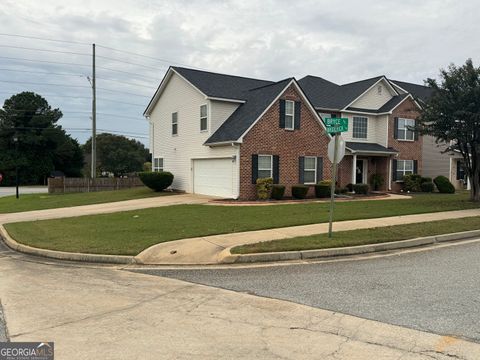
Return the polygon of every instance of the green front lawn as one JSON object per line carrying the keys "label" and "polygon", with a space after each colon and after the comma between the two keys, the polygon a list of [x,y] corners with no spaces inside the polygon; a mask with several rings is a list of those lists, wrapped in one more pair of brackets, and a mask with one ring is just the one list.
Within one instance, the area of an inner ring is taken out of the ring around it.
{"label": "green front lawn", "polygon": [[83,193],[59,194],[30,194],[20,195],[18,200],[14,196],[0,197],[0,213],[9,213],[66,207],[104,203],[159,196],[172,193],[157,193],[145,187],[139,187],[130,189],[110,191]]}
{"label": "green front lawn", "polygon": [[333,238],[328,238],[328,234],[324,234],[263,242],[259,243],[239,246],[232,249],[233,254],[261,253],[268,252],[294,251],[320,249],[353,246],[396,241],[429,236],[480,229],[480,217],[471,217],[414,224],[406,225],[400,225],[367,229],[336,232]]}
{"label": "green front lawn", "polygon": [[[14,239],[22,243],[37,247],[65,251],[95,253],[135,255],[153,244],[185,238],[254,230],[327,222],[329,203],[305,203],[268,206],[224,206],[202,205],[180,205],[109,214],[11,224],[5,226]],[[460,194],[428,194],[414,195],[412,199],[404,200],[358,201],[336,203],[335,221],[360,219],[464,209],[477,208],[478,204],[468,201],[468,193]]]}

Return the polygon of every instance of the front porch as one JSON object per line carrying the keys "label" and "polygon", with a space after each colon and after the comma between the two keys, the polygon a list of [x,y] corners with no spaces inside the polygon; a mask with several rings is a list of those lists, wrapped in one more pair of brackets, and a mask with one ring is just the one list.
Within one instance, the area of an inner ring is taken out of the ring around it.
{"label": "front porch", "polygon": [[383,185],[374,190],[383,191],[387,191],[391,190],[392,176],[392,160],[398,153],[396,150],[373,143],[368,143],[346,142],[346,155],[339,165],[338,174],[338,183],[340,187],[344,187],[348,184],[358,184],[362,183],[371,185],[371,176],[374,174],[382,175],[384,181]]}

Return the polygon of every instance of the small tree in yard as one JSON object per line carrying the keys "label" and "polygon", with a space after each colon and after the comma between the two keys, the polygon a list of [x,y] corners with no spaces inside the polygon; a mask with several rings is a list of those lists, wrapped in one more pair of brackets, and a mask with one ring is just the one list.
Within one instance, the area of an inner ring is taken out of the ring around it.
{"label": "small tree in yard", "polygon": [[433,89],[433,95],[423,107],[419,121],[418,129],[422,134],[434,136],[437,142],[448,144],[447,151],[459,151],[463,158],[466,172],[471,184],[471,201],[480,201],[480,68],[475,68],[470,58],[462,67],[450,65],[447,70],[441,69],[440,74],[440,83],[433,79],[427,79],[426,84]]}

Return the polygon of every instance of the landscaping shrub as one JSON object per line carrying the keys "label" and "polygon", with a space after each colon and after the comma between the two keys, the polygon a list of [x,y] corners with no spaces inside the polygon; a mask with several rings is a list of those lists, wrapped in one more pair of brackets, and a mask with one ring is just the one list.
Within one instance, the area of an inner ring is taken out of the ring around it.
{"label": "landscaping shrub", "polygon": [[292,198],[293,197],[297,199],[305,199],[307,195],[309,188],[308,186],[304,185],[293,185],[291,190],[292,194]]}
{"label": "landscaping shrub", "polygon": [[331,180],[324,180],[315,185],[315,196],[318,198],[325,198],[330,196],[331,192]]}
{"label": "landscaping shrub", "polygon": [[428,177],[421,177],[421,181],[422,185],[424,183],[432,182],[432,178]]}
{"label": "landscaping shrub", "polygon": [[348,191],[349,190],[345,187],[341,188],[336,188],[335,191],[336,194],[346,194]]}
{"label": "landscaping shrub", "polygon": [[354,184],[353,187],[353,191],[357,194],[362,194],[367,195],[369,191],[369,185],[367,184]]}
{"label": "landscaping shrub", "polygon": [[416,174],[408,174],[410,175],[405,175],[403,178],[403,189],[404,191],[413,192],[420,192],[421,190],[421,186],[422,178],[420,175]]}
{"label": "landscaping shrub", "polygon": [[283,198],[285,190],[285,186],[283,185],[273,184],[271,190],[271,198],[276,200],[280,200]]}
{"label": "landscaping shrub", "polygon": [[370,180],[370,182],[373,188],[373,190],[378,191],[380,187],[384,184],[384,177],[380,174],[372,174]]}
{"label": "landscaping shrub", "polygon": [[421,191],[426,193],[430,193],[434,191],[434,186],[433,182],[429,181],[431,182],[425,182],[421,183]]}
{"label": "landscaping shrub", "polygon": [[437,188],[440,193],[455,193],[455,189],[453,185],[448,179],[447,177],[443,176],[437,176],[433,181],[435,184]]}
{"label": "landscaping shrub", "polygon": [[353,185],[354,184],[350,183],[346,185],[346,187],[348,191],[349,192],[353,192]]}
{"label": "landscaping shrub", "polygon": [[272,186],[273,182],[273,178],[258,178],[256,181],[256,195],[258,200],[266,200],[270,198],[270,193]]}
{"label": "landscaping shrub", "polygon": [[143,184],[153,190],[157,192],[162,191],[169,187],[172,183],[174,178],[173,174],[169,172],[140,172],[138,175]]}

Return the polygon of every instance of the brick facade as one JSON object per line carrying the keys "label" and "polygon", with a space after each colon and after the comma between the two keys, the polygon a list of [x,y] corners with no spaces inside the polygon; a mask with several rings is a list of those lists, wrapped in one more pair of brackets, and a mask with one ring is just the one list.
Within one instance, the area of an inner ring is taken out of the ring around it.
{"label": "brick facade", "polygon": [[[399,107],[394,110],[393,114],[389,115],[388,138],[388,146],[400,151],[396,160],[417,160],[418,164],[418,173],[422,175],[422,149],[423,139],[420,135],[416,141],[405,141],[394,139],[394,121],[395,117],[414,119],[418,118],[420,114],[419,113],[418,108],[414,101],[408,99],[402,103]],[[393,181],[391,187],[393,191],[400,191],[402,188],[402,183]],[[396,169],[392,169],[394,172]]]}
{"label": "brick facade", "polygon": [[[327,149],[329,138],[324,129],[319,123],[316,117],[305,103],[293,84],[279,98],[296,101],[301,101],[301,113],[300,130],[287,130],[279,127],[279,101],[275,102],[244,137],[240,150],[240,199],[245,200],[255,199],[256,195],[255,184],[252,184],[252,154],[279,155],[279,184],[286,185],[285,197],[291,196],[291,186],[299,183],[299,156],[314,156],[323,158],[323,179],[331,179],[331,165],[327,155]],[[309,196],[314,196],[313,186],[309,192]]]}

